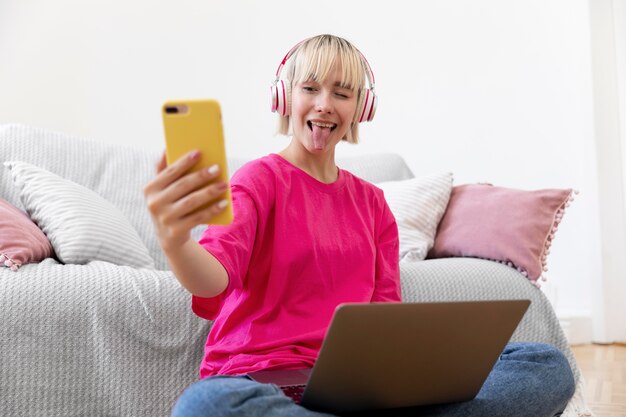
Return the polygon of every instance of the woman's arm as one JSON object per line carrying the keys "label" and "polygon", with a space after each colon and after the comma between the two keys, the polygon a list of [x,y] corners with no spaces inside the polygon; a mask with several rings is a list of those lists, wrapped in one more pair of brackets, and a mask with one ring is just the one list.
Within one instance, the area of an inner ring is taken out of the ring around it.
{"label": "woman's arm", "polygon": [[228,275],[225,269],[219,261],[199,244],[192,239],[188,239],[181,247],[172,249],[166,252],[164,251],[172,271],[184,288],[194,295],[206,298],[215,297],[224,291],[227,287],[229,282]]}

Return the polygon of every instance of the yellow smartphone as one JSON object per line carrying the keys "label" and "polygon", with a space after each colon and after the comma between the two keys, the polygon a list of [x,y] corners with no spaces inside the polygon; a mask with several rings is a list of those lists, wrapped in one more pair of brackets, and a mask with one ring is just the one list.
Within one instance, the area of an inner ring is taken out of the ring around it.
{"label": "yellow smartphone", "polygon": [[[207,169],[216,163],[220,169],[217,179],[228,184],[229,180],[220,105],[216,100],[210,99],[206,100],[182,100],[168,101],[162,105],[162,117],[164,126],[166,149],[166,159],[168,166],[194,149],[198,149],[201,153],[201,158],[191,171]],[[228,206],[220,213],[212,219],[210,223],[224,225],[232,223],[233,217],[231,192],[229,187],[222,197],[228,201]],[[200,210],[210,205],[210,203],[198,209]]]}

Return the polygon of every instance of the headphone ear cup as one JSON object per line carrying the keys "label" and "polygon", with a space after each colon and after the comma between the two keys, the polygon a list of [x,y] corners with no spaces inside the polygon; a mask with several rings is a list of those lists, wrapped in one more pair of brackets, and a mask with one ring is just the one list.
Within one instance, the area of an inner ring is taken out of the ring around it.
{"label": "headphone ear cup", "polygon": [[271,112],[277,112],[278,106],[278,100],[277,83],[273,83],[270,87],[270,92],[271,98],[270,96],[271,102]]}
{"label": "headphone ear cup", "polygon": [[359,123],[364,122],[369,122],[373,120],[378,102],[377,96],[369,88],[364,90],[364,95],[358,121]]}
{"label": "headphone ear cup", "polygon": [[291,82],[288,80],[284,80],[283,84],[284,92],[284,101],[285,99],[284,106],[285,110],[284,111],[283,116],[290,116],[291,112]]}
{"label": "headphone ear cup", "polygon": [[271,111],[277,113],[281,116],[288,116],[290,113],[291,97],[290,99],[291,91],[291,83],[287,80],[279,80],[270,86],[271,100]]}

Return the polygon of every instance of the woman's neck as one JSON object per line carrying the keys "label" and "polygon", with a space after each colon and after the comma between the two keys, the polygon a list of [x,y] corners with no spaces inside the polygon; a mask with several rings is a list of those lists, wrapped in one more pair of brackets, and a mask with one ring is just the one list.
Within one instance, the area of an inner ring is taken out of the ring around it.
{"label": "woman's neck", "polygon": [[338,171],[335,162],[335,158],[334,147],[329,151],[317,154],[311,153],[296,140],[292,139],[290,144],[278,154],[292,164],[306,172],[318,181],[328,184],[335,182],[338,177]]}

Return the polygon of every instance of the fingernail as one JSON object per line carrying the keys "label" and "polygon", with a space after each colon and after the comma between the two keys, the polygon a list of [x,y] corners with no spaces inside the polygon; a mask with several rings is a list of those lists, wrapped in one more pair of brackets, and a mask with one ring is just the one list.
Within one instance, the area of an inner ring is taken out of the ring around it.
{"label": "fingernail", "polygon": [[228,205],[228,201],[226,200],[222,200],[217,203],[218,208],[222,209],[224,208]]}
{"label": "fingernail", "polygon": [[218,165],[212,165],[212,166],[208,168],[208,172],[212,175],[214,175],[218,173],[219,169]]}
{"label": "fingernail", "polygon": [[196,159],[200,154],[201,153],[197,150],[193,150],[187,155],[189,155],[189,159]]}

